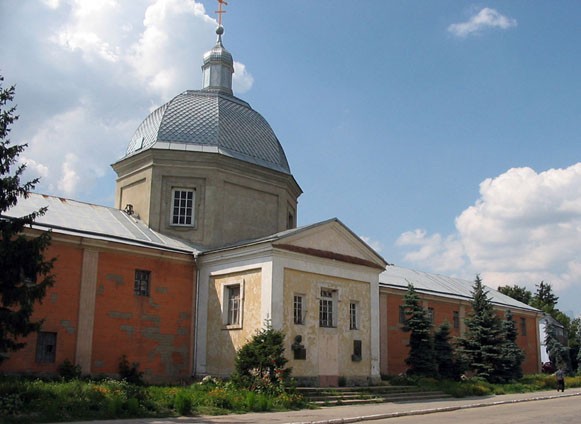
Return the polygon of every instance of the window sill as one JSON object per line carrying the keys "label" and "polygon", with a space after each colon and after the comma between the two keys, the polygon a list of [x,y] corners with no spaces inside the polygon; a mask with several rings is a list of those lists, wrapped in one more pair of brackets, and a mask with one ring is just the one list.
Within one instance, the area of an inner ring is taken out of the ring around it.
{"label": "window sill", "polygon": [[238,330],[243,328],[244,327],[240,324],[232,324],[230,325],[223,325],[222,330]]}

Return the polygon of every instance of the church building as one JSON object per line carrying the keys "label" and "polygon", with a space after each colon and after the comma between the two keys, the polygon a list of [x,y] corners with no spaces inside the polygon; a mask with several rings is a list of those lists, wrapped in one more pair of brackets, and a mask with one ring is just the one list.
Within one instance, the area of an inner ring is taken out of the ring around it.
{"label": "church building", "polygon": [[[408,283],[413,283],[437,326],[447,320],[458,337],[464,330],[463,318],[470,312],[471,282],[412,271],[392,266],[336,218],[297,228],[298,199],[302,192],[291,171],[283,147],[265,118],[232,92],[233,59],[222,43],[223,28],[219,26],[215,46],[203,56],[202,89],[185,91],[151,113],[136,130],[123,157],[111,166],[117,174],[114,208],[33,193],[8,212],[6,218],[22,216],[45,206],[49,209],[28,232],[52,230],[52,242],[46,257],[57,257],[54,269],[56,283],[35,310],[35,317],[44,319],[42,331],[27,338],[27,346],[0,365],[0,373],[55,374],[65,359],[81,366],[83,374],[116,375],[121,355],[138,364],[147,382],[178,382],[207,375],[227,377],[233,372],[236,351],[268,323],[286,334],[285,354],[300,385],[338,386],[340,378],[348,384],[376,384],[382,375],[404,372],[408,335],[402,331],[401,308]],[[490,296],[500,315],[509,308],[520,326],[518,343],[526,352],[525,373],[539,371],[539,311],[490,289]]]}

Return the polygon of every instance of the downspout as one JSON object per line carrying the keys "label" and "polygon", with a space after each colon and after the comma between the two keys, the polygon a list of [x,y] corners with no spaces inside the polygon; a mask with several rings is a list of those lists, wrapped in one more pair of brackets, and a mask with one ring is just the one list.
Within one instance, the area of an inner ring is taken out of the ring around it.
{"label": "downspout", "polygon": [[196,297],[195,302],[194,325],[193,350],[192,365],[192,378],[196,377],[197,348],[198,346],[197,342],[198,336],[199,298],[200,282],[200,274],[198,257],[194,253],[195,275],[196,273],[195,280],[196,286],[195,295]]}

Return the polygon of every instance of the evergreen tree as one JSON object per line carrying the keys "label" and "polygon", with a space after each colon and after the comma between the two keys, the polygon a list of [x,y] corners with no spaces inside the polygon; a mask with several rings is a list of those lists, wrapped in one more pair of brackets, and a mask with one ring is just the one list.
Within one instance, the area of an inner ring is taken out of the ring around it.
{"label": "evergreen tree", "polygon": [[264,328],[255,334],[250,341],[238,350],[235,360],[235,372],[233,376],[233,380],[240,385],[256,390],[269,391],[273,392],[281,390],[288,384],[292,368],[284,368],[288,361],[284,356],[284,342],[285,336],[282,331],[276,330],[272,327],[269,321],[267,321]]}
{"label": "evergreen tree", "polygon": [[15,90],[14,86],[4,89],[2,84],[4,80],[0,74],[0,363],[8,357],[9,352],[17,351],[26,345],[19,339],[40,330],[42,322],[31,320],[35,303],[42,301],[48,287],[53,284],[52,268],[54,260],[45,261],[43,253],[50,243],[50,234],[46,232],[35,238],[23,235],[24,227],[31,226],[37,217],[45,213],[45,208],[20,218],[9,218],[5,216],[6,211],[17,204],[19,198],[26,197],[38,181],[38,179],[22,184],[21,179],[25,166],[16,164],[18,157],[27,145],[11,145],[8,135],[10,131],[10,127],[18,118],[15,114],[15,107],[8,106],[13,100]]}
{"label": "evergreen tree", "polygon": [[435,333],[434,338],[434,349],[435,359],[437,366],[437,370],[440,377],[445,379],[454,380],[460,376],[460,372],[458,364],[454,356],[454,350],[451,342],[450,325],[448,322],[444,322],[439,327]]}
{"label": "evergreen tree", "polygon": [[518,333],[516,325],[513,319],[512,313],[509,309],[505,314],[505,319],[502,324],[504,336],[504,343],[502,344],[501,355],[501,361],[499,361],[497,369],[499,378],[506,382],[519,379],[523,377],[522,366],[525,357],[524,353],[517,343],[517,339]]}
{"label": "evergreen tree", "polygon": [[409,354],[406,359],[406,363],[409,367],[408,372],[411,375],[426,376],[433,377],[437,375],[432,334],[432,325],[425,309],[421,306],[419,297],[412,284],[408,284],[408,290],[404,298],[404,308],[406,319],[403,330],[410,333],[409,342]]}
{"label": "evergreen tree", "polygon": [[564,367],[570,370],[570,361],[568,347],[564,346],[558,338],[556,334],[556,327],[552,322],[548,321],[545,330],[545,345],[551,364],[556,368],[560,368]]}
{"label": "evergreen tree", "polygon": [[461,356],[464,363],[479,376],[484,378],[490,382],[497,382],[503,379],[498,374],[497,364],[501,359],[501,347],[503,343],[503,335],[501,321],[494,311],[493,306],[479,276],[477,276],[473,288],[471,305],[472,311],[465,320],[466,330],[465,336],[458,339],[458,352]]}
{"label": "evergreen tree", "polygon": [[556,308],[557,303],[559,298],[554,294],[550,283],[546,283],[542,280],[536,287],[537,289],[530,304],[532,306],[552,315]]}

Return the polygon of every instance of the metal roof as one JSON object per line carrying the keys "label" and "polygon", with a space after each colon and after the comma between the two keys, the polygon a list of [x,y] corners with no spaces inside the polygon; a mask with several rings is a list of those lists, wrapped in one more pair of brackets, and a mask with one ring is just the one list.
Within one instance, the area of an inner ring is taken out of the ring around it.
{"label": "metal roof", "polygon": [[3,216],[10,217],[20,217],[28,215],[44,207],[48,208],[45,214],[36,218],[34,227],[47,228],[59,233],[85,236],[96,239],[113,241],[126,244],[130,244],[195,254],[199,251],[192,246],[180,240],[163,235],[152,230],[139,219],[115,208],[106,207],[53,196],[31,193],[28,198],[20,198],[16,206],[7,211]]}
{"label": "metal roof", "polygon": [[[417,271],[395,266],[388,266],[386,270],[379,276],[380,286],[388,287],[407,290],[408,283],[412,284],[418,293],[429,294],[462,300],[471,300],[474,282],[469,281],[457,278]],[[538,311],[537,309],[518,301],[487,286],[489,300],[496,305],[511,308],[533,311]]]}
{"label": "metal roof", "polygon": [[189,90],[180,94],[150,114],[137,129],[128,146],[125,158],[147,149],[160,149],[209,152],[221,154],[289,174],[290,168],[281,144],[267,121],[247,103],[233,96],[205,90]]}

